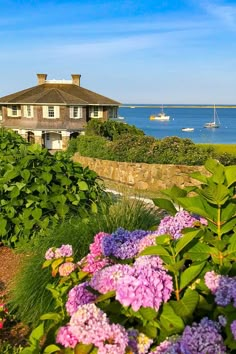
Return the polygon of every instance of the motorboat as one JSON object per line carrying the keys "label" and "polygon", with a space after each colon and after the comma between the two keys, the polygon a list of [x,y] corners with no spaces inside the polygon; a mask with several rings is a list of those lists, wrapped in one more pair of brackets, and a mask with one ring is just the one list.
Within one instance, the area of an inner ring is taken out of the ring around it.
{"label": "motorboat", "polygon": [[152,115],[150,116],[150,120],[166,121],[169,121],[170,120],[170,116],[167,116],[164,111],[163,109],[163,105],[162,104],[162,109],[160,113],[156,115]]}
{"label": "motorboat", "polygon": [[190,132],[194,131],[194,128],[188,127],[180,129],[185,132]]}

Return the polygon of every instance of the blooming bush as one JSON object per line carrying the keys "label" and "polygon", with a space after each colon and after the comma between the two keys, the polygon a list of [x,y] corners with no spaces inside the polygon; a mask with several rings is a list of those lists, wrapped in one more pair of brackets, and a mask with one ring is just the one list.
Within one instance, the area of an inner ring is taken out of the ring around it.
{"label": "blooming bush", "polygon": [[[70,245],[63,245],[57,249],[50,248],[46,253],[43,267],[51,267],[53,277],[60,277],[59,285],[47,285],[55,300],[55,313],[49,313],[41,316],[42,323],[31,333],[29,347],[23,350],[23,354],[37,353],[124,354],[198,354],[216,354],[233,353],[236,349],[236,272],[234,264],[236,256],[236,205],[235,200],[236,166],[225,167],[209,160],[207,167],[213,174],[209,177],[199,175],[195,176],[204,184],[184,191],[175,187],[165,192],[172,200],[156,200],[155,204],[165,204],[171,215],[163,219],[156,231],[148,232],[142,230],[128,231],[120,228],[111,234],[100,233],[95,236],[88,255],[78,262],[74,258]],[[187,210],[176,211],[178,204]]]}

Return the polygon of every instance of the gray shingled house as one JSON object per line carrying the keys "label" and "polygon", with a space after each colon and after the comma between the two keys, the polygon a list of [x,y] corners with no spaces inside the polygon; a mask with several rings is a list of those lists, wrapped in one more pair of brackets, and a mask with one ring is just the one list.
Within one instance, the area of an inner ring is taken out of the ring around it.
{"label": "gray shingled house", "polygon": [[28,141],[38,143],[49,149],[65,149],[70,138],[82,133],[87,123],[91,119],[97,119],[105,121],[111,118],[117,118],[118,110],[120,103],[116,101],[86,89],[80,86],[80,81],[81,75],[75,74],[71,74],[72,80],[47,80],[47,74],[37,74],[38,81],[38,85],[6,96],[0,98],[0,123],[3,127],[10,128],[16,131]]}

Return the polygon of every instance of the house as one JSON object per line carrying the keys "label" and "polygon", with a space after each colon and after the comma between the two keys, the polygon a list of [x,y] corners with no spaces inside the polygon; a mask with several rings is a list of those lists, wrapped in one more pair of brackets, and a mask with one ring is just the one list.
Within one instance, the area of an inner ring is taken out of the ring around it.
{"label": "house", "polygon": [[22,136],[29,142],[39,143],[49,149],[66,149],[69,139],[82,133],[89,120],[94,119],[105,121],[111,118],[117,118],[118,110],[120,103],[116,101],[84,88],[80,86],[80,81],[81,75],[77,74],[71,74],[72,80],[47,80],[47,74],[37,74],[38,84],[35,86],[0,98],[0,125],[18,132]]}

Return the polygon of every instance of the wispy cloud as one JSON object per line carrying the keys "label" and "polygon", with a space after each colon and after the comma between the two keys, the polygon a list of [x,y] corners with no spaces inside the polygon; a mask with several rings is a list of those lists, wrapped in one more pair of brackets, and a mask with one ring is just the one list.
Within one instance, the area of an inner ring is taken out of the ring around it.
{"label": "wispy cloud", "polygon": [[236,4],[230,4],[226,2],[218,1],[203,1],[200,3],[202,8],[210,15],[225,25],[230,29],[235,31],[236,29]]}

